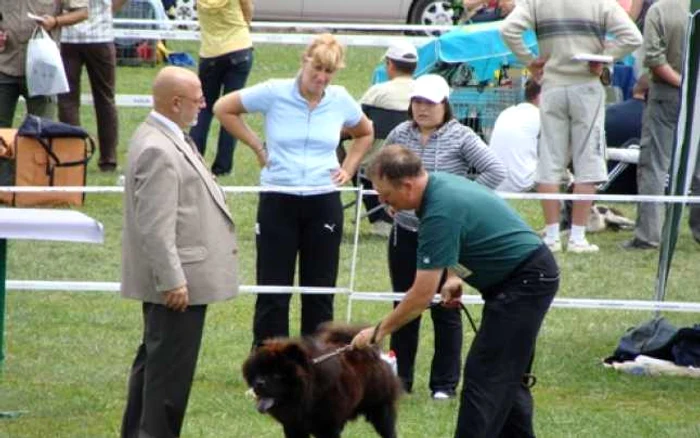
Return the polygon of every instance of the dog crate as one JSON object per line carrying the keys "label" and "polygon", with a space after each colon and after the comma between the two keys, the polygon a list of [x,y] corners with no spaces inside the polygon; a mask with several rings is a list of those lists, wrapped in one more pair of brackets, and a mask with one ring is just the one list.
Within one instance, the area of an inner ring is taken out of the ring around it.
{"label": "dog crate", "polygon": [[506,86],[465,87],[455,88],[450,96],[450,100],[455,118],[465,125],[469,126],[487,142],[488,142],[496,120],[499,114],[508,107],[522,102],[524,93],[519,81],[514,81],[512,85]]}
{"label": "dog crate", "polygon": [[[157,59],[157,44],[158,40],[139,38],[115,38],[117,65],[140,66],[144,65],[155,66]],[[115,14],[115,18],[127,19],[168,20],[160,0],[129,0],[120,11]],[[153,24],[131,24],[126,27],[133,30],[142,29],[158,29],[160,26]]]}

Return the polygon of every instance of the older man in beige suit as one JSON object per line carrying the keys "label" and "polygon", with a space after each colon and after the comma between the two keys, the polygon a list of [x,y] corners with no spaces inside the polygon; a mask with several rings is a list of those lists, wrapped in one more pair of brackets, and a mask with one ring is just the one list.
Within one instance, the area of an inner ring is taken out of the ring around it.
{"label": "older man in beige suit", "polygon": [[181,429],[200,347],[207,304],[233,298],[237,293],[237,245],[232,218],[226,207],[224,194],[208,170],[193,144],[182,131],[195,123],[204,102],[200,81],[195,73],[178,67],[166,67],[158,73],[153,86],[154,109],[131,139],[125,183],[122,271],[122,296],[142,301],[144,327],[143,338],[131,370],[127,403],[123,418],[121,437],[139,437],[168,438],[180,436]]}

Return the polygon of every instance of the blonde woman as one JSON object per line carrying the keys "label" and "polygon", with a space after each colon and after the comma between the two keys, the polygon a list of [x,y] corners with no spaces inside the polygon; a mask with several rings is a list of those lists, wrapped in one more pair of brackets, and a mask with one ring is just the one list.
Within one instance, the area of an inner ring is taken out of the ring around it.
{"label": "blonde woman", "polygon": [[[215,104],[214,113],[228,132],[251,147],[261,167],[261,185],[280,189],[260,193],[256,229],[257,261],[257,284],[285,286],[293,285],[297,256],[299,260],[299,286],[335,287],[340,247],[343,224],[343,213],[340,195],[335,186],[345,184],[356,171],[363,156],[372,144],[373,132],[371,123],[362,112],[360,107],[344,87],[330,84],[337,71],[344,66],[344,47],[329,33],[315,38],[302,54],[300,73],[293,79],[270,80],[225,96]],[[257,298],[253,329],[255,346],[270,337],[290,335],[288,317],[290,294],[260,294]],[[301,335],[311,335],[320,324],[333,318],[333,295],[301,294]],[[262,113],[265,117],[264,140],[251,130],[241,117],[245,113]],[[342,130],[354,139],[345,160],[339,165],[335,152]],[[308,190],[287,190],[283,188],[304,185]]]}

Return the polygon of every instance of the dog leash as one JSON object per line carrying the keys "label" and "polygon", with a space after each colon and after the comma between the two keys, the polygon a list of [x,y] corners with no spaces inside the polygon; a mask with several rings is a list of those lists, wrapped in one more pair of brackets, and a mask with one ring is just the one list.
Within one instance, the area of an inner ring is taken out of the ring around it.
{"label": "dog leash", "polygon": [[475,334],[479,331],[478,330],[474,321],[470,313],[464,303],[460,301],[459,303],[460,307],[464,312],[466,315]]}
{"label": "dog leash", "polygon": [[[522,380],[522,385],[528,389],[533,387],[537,383],[537,379],[535,375],[531,373],[524,373]],[[479,332],[474,321],[470,313],[464,303],[460,301],[460,307],[466,315],[475,334]],[[530,370],[534,357],[534,353],[528,367]]]}
{"label": "dog leash", "polygon": [[335,349],[335,350],[312,359],[312,364],[317,364],[321,363],[342,353],[351,349],[353,345],[349,344],[348,345]]}

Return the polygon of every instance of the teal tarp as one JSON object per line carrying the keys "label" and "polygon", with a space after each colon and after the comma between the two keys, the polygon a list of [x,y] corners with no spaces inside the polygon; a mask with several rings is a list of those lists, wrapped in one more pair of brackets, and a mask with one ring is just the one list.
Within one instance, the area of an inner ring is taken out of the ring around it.
{"label": "teal tarp", "polygon": [[[473,68],[477,81],[493,80],[494,74],[503,64],[513,65],[519,65],[518,61],[500,37],[499,31],[502,21],[495,22],[479,23],[459,26],[422,46],[418,48],[419,61],[415,76],[430,72],[439,62],[456,63],[467,63]],[[524,33],[524,42],[533,52],[537,53],[537,44],[535,34],[531,29]],[[386,71],[383,63],[375,70],[372,82],[377,83],[387,81]]]}

